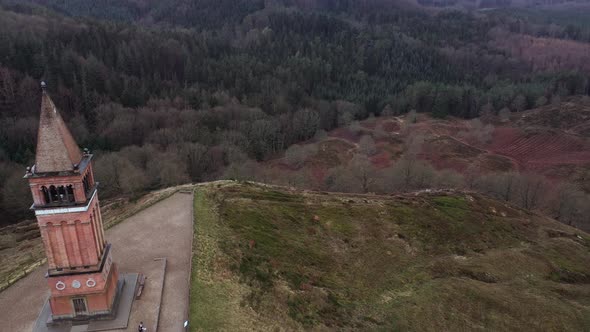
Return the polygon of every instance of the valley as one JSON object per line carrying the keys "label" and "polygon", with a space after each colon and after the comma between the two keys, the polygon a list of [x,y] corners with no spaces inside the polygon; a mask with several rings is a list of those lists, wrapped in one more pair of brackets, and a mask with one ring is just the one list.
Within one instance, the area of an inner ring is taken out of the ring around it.
{"label": "valley", "polygon": [[[590,6],[588,1],[470,0],[71,0],[0,0],[0,326],[11,331],[64,332],[103,330],[148,331],[438,331],[590,331]],[[38,316],[47,295],[49,303]]]}

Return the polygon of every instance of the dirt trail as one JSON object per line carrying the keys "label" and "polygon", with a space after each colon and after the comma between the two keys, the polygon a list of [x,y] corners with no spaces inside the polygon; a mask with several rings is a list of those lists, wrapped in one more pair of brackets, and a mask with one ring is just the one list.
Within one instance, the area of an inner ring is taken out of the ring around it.
{"label": "dirt trail", "polygon": [[[167,257],[167,269],[159,327],[159,332],[180,331],[187,312],[189,290],[189,265],[191,257],[192,223],[192,195],[177,193],[171,197],[148,208],[129,218],[124,222],[106,231],[107,240],[113,244],[114,261],[119,264],[120,272],[145,272],[148,276],[145,292],[140,300],[134,303],[127,331],[136,331],[136,327],[141,319],[147,324],[148,331],[156,331],[152,325],[155,319],[152,315],[156,304],[149,302],[157,297],[157,290],[156,280],[150,283],[149,277],[151,270],[156,269],[159,263],[154,262],[155,257]],[[0,293],[0,330],[14,332],[31,330],[48,292],[44,278],[46,266],[43,266]]]}

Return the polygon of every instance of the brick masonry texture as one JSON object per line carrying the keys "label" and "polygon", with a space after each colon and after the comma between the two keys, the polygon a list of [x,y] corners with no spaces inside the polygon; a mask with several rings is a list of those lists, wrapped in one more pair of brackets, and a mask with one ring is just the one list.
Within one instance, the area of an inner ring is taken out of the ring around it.
{"label": "brick masonry texture", "polygon": [[[106,251],[107,245],[105,239],[98,195],[88,194],[84,188],[84,178],[88,179],[89,188],[95,187],[92,165],[89,156],[87,166],[78,169],[74,165],[79,164],[83,157],[82,153],[49,96],[43,91],[37,147],[36,162],[33,172],[26,175],[33,195],[35,209],[47,214],[39,214],[37,218],[47,258],[49,270],[47,280],[50,291],[50,307],[54,318],[70,318],[76,315],[72,299],[84,298],[88,315],[110,313],[117,287],[118,277],[117,267],[113,262],[110,251]],[[41,188],[69,186],[73,188],[74,202],[46,202]],[[74,212],[62,212],[71,207],[79,208]]]}

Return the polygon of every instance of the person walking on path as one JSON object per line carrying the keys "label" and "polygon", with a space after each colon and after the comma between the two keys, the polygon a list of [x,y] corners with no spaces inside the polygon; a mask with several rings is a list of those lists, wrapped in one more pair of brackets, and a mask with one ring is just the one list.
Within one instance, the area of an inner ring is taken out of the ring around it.
{"label": "person walking on path", "polygon": [[144,322],[140,322],[139,326],[138,327],[138,332],[143,332],[147,330],[144,326],[143,323]]}

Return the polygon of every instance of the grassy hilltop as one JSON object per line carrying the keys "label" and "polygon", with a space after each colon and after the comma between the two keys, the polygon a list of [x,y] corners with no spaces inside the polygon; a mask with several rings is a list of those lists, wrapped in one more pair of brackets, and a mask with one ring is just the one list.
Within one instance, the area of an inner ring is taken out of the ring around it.
{"label": "grassy hilltop", "polygon": [[547,218],[515,208],[476,194],[456,193],[427,193],[393,196],[348,195],[293,191],[269,186],[223,182],[200,187],[195,194],[195,234],[191,302],[191,320],[195,330],[225,329],[286,330],[322,330],[331,329],[449,331],[472,330],[563,330],[580,331],[590,329],[590,236]]}

